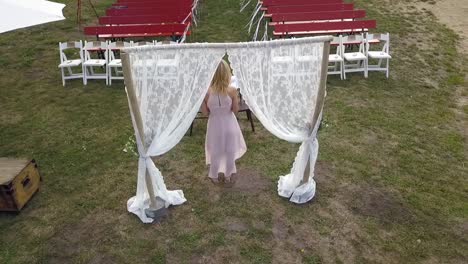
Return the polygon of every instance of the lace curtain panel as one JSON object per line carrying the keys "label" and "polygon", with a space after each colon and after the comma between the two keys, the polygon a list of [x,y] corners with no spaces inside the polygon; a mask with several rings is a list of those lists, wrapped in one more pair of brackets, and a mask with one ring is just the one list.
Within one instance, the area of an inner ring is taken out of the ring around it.
{"label": "lace curtain panel", "polygon": [[[313,171],[318,152],[318,142],[316,138],[316,126],[314,117],[321,108],[316,108],[321,84],[324,48],[324,42],[302,43],[261,42],[266,44],[248,48],[236,48],[228,50],[229,57],[234,74],[248,106],[266,129],[276,136],[289,142],[302,143],[290,174],[280,177],[278,184],[278,195],[289,198],[292,202],[301,203],[306,202],[313,198],[315,191],[315,183],[313,179]],[[310,178],[304,180],[304,172],[310,160]],[[301,181],[305,182],[302,186]]]}
{"label": "lace curtain panel", "polygon": [[[183,204],[186,200],[181,190],[171,191],[167,190],[162,175],[151,158],[166,153],[180,141],[190,126],[200,107],[218,64],[227,52],[233,71],[247,103],[262,124],[274,135],[289,142],[302,143],[290,174],[280,177],[278,188],[279,195],[289,198],[294,202],[301,203],[311,200],[315,192],[315,183],[313,179],[313,170],[318,151],[318,144],[316,134],[323,96],[320,92],[326,77],[323,73],[323,66],[329,56],[323,57],[325,44],[331,37],[312,37],[299,39],[244,43],[188,44],[134,47],[125,49],[124,67],[127,89],[131,88],[135,96],[134,100],[129,100],[133,125],[135,129],[139,158],[137,189],[136,196],[129,199],[127,205],[128,211],[134,213],[145,223],[149,223],[153,220],[145,215],[145,209],[149,208],[151,192],[165,201],[165,206]],[[311,178],[301,182],[309,161]]]}
{"label": "lace curtain panel", "polygon": [[155,165],[151,157],[160,156],[174,147],[183,137],[197,113],[210,84],[213,75],[219,62],[225,54],[225,50],[219,48],[193,49],[146,49],[138,48],[126,51],[129,55],[133,85],[139,106],[143,128],[144,139],[140,139],[133,112],[132,117],[137,138],[137,145],[140,158],[139,159],[137,190],[136,196],[129,199],[127,206],[129,211],[135,214],[145,223],[153,221],[145,215],[145,209],[149,208],[149,197],[145,175],[148,171],[155,194],[165,201],[166,206],[182,204],[186,201],[182,190],[172,191],[167,190],[161,173]]}

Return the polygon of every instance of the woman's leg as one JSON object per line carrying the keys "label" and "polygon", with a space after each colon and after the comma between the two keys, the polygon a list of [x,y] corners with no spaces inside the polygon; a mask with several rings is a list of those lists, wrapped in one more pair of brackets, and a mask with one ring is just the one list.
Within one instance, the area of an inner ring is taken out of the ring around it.
{"label": "woman's leg", "polygon": [[233,152],[231,153],[226,153],[226,169],[225,178],[228,183],[231,179],[232,174],[236,173],[235,155],[235,153]]}
{"label": "woman's leg", "polygon": [[218,177],[219,167],[220,163],[220,159],[219,155],[213,155],[212,157],[211,155],[211,160],[210,165],[209,174],[208,176],[212,179],[216,179],[217,181]]}

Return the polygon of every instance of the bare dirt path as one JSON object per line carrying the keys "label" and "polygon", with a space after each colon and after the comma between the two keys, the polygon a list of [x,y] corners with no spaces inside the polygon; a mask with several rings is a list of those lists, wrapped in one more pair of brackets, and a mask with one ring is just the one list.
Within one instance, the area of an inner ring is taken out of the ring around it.
{"label": "bare dirt path", "polygon": [[[444,24],[460,36],[460,40],[458,48],[459,52],[466,56],[464,61],[468,61],[468,0],[439,0],[434,4],[423,4],[424,8],[429,10]],[[467,116],[464,109],[468,106],[468,72],[465,71],[465,83],[457,88],[457,102],[459,110],[457,114],[461,120],[461,128],[468,143],[468,137]],[[468,147],[464,150],[468,153]]]}
{"label": "bare dirt path", "polygon": [[457,33],[461,37],[460,46],[460,52],[468,55],[468,0],[443,0],[441,1],[437,1],[436,4],[432,5],[427,4],[426,8],[430,10],[442,23],[446,25]]}

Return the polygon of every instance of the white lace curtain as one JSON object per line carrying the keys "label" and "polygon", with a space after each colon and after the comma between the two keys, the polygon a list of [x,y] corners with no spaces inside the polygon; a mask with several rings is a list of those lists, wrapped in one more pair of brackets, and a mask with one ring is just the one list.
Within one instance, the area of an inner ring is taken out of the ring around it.
{"label": "white lace curtain", "polygon": [[[312,37],[299,39],[244,43],[190,44],[133,47],[125,49],[124,68],[127,88],[133,92],[134,101],[129,91],[129,101],[139,155],[138,183],[136,196],[129,199],[127,206],[129,211],[136,214],[145,224],[153,221],[145,215],[145,209],[149,208],[152,193],[165,201],[165,206],[182,204],[186,201],[181,190],[173,191],[167,190],[162,175],[151,158],[165,153],[171,149],[181,140],[197,113],[206,93],[217,66],[224,55],[228,54],[232,67],[247,103],[263,125],[276,136],[290,142],[302,143],[290,174],[280,177],[278,188],[279,195],[290,198],[292,202],[301,203],[311,200],[315,192],[315,183],[312,178],[314,166],[318,151],[318,143],[316,137],[317,126],[321,110],[322,94],[326,77],[324,55],[325,47],[324,42],[330,41],[331,37]],[[302,176],[310,160],[310,178]]]}
{"label": "white lace curtain", "polygon": [[[315,183],[313,179],[313,170],[318,151],[314,115],[322,109],[316,107],[322,74],[324,42],[304,43],[300,44],[292,42],[285,44],[278,42],[273,45],[265,41],[266,45],[259,45],[247,49],[243,48],[229,49],[229,56],[233,70],[247,104],[255,115],[268,131],[280,138],[289,142],[302,143],[290,174],[280,177],[278,184],[278,192],[280,196],[290,198],[291,202],[301,203],[308,202],[315,194]],[[311,178],[303,178],[309,157],[311,161],[310,172]]]}

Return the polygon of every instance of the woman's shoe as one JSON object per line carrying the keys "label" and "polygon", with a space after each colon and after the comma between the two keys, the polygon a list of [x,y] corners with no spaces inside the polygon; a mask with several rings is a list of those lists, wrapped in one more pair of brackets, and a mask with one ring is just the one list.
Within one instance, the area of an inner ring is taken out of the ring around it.
{"label": "woman's shoe", "polygon": [[230,188],[234,186],[236,178],[236,174],[234,173],[232,174],[231,175],[231,176],[227,177],[226,176],[224,180],[226,187]]}
{"label": "woman's shoe", "polygon": [[236,182],[237,178],[237,174],[236,173],[232,173],[230,177],[228,178],[230,178],[230,182],[233,184]]}

